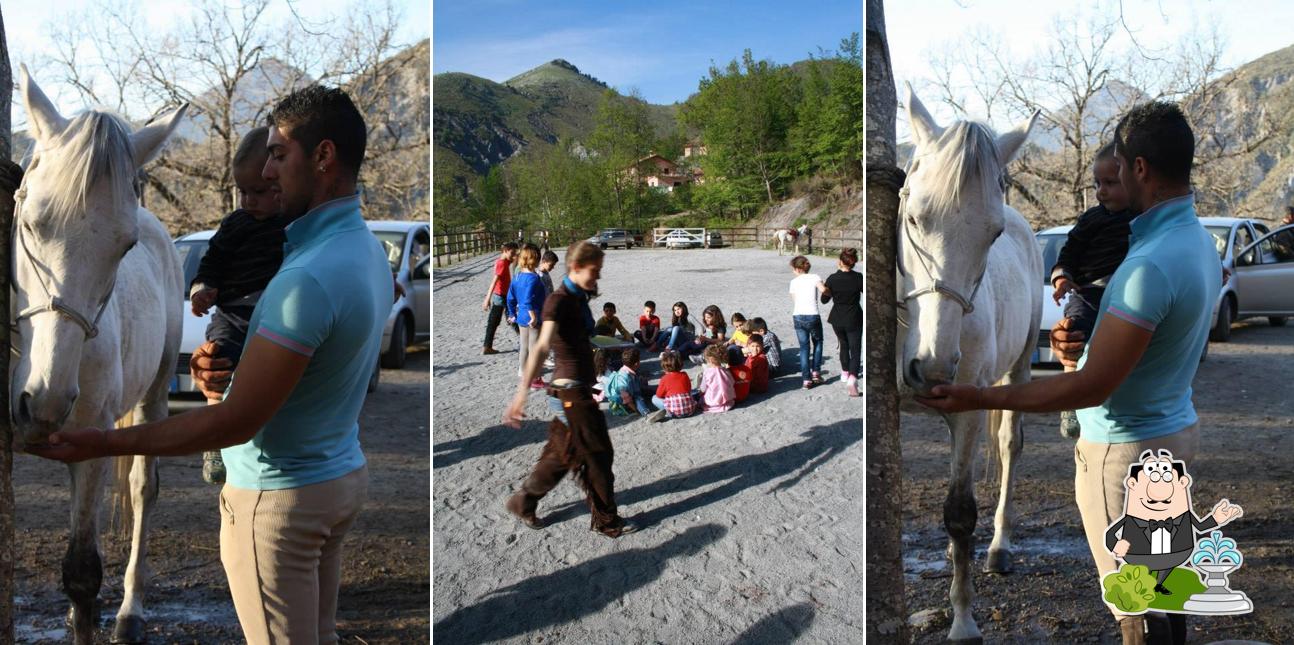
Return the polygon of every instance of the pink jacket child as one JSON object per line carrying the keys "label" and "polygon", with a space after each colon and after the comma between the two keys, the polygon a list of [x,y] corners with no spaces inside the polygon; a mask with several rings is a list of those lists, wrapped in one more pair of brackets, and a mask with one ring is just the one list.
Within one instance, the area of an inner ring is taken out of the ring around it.
{"label": "pink jacket child", "polygon": [[735,393],[734,382],[731,372],[725,368],[706,364],[701,380],[700,389],[702,396],[702,401],[705,413],[713,413],[724,412],[732,409],[735,403]]}

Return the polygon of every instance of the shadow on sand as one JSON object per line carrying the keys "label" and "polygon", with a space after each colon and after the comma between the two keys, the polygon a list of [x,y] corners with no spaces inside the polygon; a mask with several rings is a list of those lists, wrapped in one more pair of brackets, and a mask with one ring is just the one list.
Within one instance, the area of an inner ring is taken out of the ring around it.
{"label": "shadow on sand", "polygon": [[536,576],[492,592],[478,603],[455,611],[433,626],[433,640],[464,644],[471,644],[506,639],[533,631],[571,622],[600,611],[632,591],[647,586],[659,578],[670,559],[695,555],[725,536],[727,529],[714,523],[690,528],[655,547],[628,549],[607,555],[549,574]]}
{"label": "shadow on sand", "polygon": [[737,637],[730,645],[778,645],[795,641],[811,626],[816,614],[812,605],[808,603],[799,603],[787,607],[760,620]]}

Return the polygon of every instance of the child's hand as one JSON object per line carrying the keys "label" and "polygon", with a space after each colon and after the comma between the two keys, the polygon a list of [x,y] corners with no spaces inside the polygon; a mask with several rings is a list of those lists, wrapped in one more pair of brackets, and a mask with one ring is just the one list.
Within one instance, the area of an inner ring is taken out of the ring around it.
{"label": "child's hand", "polygon": [[215,303],[218,293],[218,288],[208,288],[200,289],[191,296],[191,303],[192,313],[196,316],[203,317]]}
{"label": "child's hand", "polygon": [[1073,282],[1067,278],[1062,276],[1055,281],[1055,289],[1052,297],[1054,302],[1059,305],[1061,299],[1067,294],[1074,290],[1075,286]]}

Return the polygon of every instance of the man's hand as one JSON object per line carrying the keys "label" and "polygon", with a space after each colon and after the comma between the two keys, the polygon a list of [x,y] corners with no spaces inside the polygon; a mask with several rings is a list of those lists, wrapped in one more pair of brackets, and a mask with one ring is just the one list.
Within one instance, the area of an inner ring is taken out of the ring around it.
{"label": "man's hand", "polygon": [[944,413],[952,413],[982,409],[980,387],[969,385],[955,385],[939,385],[932,388],[930,397],[915,396],[915,400],[921,404]]}
{"label": "man's hand", "polygon": [[502,420],[504,425],[516,429],[520,429],[522,421],[525,417],[524,409],[526,401],[526,393],[520,390],[504,413]]}
{"label": "man's hand", "polygon": [[1244,512],[1240,506],[1231,504],[1227,499],[1223,499],[1213,509],[1212,516],[1219,526],[1225,525],[1229,522],[1242,516]]}
{"label": "man's hand", "polygon": [[194,292],[191,297],[191,306],[193,315],[201,317],[205,315],[215,303],[218,293],[218,289],[209,287]]}
{"label": "man's hand", "polygon": [[1088,340],[1085,331],[1071,331],[1073,321],[1066,317],[1058,321],[1053,327],[1049,335],[1051,351],[1057,356],[1060,363],[1067,367],[1076,368],[1078,361],[1081,357]]}
{"label": "man's hand", "polygon": [[1054,290],[1052,297],[1054,302],[1059,305],[1060,301],[1065,295],[1074,290],[1076,286],[1072,281],[1065,277],[1061,276],[1057,280],[1053,282]]}
{"label": "man's hand", "polygon": [[26,452],[49,459],[70,463],[80,462],[90,459],[109,456],[107,434],[105,430],[94,428],[70,430],[56,432],[49,437],[49,443],[41,446],[26,446]]}
{"label": "man's hand", "polygon": [[1113,554],[1116,558],[1123,559],[1130,548],[1130,542],[1124,539],[1120,539],[1115,545],[1112,551]]}
{"label": "man's hand", "polygon": [[207,341],[195,350],[190,360],[191,376],[195,384],[207,399],[217,401],[222,400],[233,373],[231,369],[233,363],[228,359],[214,358],[218,347],[214,341]]}

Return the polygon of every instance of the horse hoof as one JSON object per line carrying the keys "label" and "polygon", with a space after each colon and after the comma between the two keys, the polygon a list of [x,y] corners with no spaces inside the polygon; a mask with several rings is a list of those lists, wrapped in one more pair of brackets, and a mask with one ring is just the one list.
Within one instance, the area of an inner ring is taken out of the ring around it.
{"label": "horse hoof", "polygon": [[115,625],[111,642],[115,644],[132,644],[145,643],[146,639],[145,635],[146,623],[144,619],[138,616],[127,616],[123,619],[118,619]]}
{"label": "horse hoof", "polygon": [[985,573],[1000,574],[1005,574],[1010,573],[1012,567],[1011,552],[1005,549],[1000,549],[996,550],[990,549],[988,552],[984,569]]}

